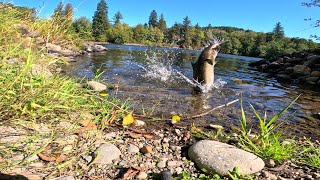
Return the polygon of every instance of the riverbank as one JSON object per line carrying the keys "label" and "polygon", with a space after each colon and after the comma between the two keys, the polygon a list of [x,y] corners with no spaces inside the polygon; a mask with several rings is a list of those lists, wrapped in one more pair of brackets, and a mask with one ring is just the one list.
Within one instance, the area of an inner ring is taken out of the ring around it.
{"label": "riverbank", "polygon": [[276,78],[280,83],[297,84],[302,87],[306,87],[306,88],[310,87],[316,90],[320,91],[320,54],[319,50],[314,50],[312,51],[305,51],[296,53],[288,54],[283,55],[273,59],[267,60],[262,60],[249,64],[249,66],[254,67],[259,71],[268,73],[272,76]]}

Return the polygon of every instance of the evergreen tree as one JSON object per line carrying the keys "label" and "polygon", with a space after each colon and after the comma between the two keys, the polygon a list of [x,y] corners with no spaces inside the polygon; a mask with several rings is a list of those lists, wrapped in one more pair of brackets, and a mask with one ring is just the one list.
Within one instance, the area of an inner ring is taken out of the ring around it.
{"label": "evergreen tree", "polygon": [[273,29],[273,33],[275,37],[275,38],[280,39],[281,39],[285,37],[284,30],[280,22],[278,22],[277,24],[276,22],[275,28]]}
{"label": "evergreen tree", "polygon": [[119,10],[115,15],[114,18],[115,23],[113,24],[119,24],[121,19],[123,19],[123,17],[121,13],[120,12]]}
{"label": "evergreen tree", "polygon": [[181,44],[183,48],[190,48],[191,44],[192,44],[191,37],[191,30],[190,32],[191,21],[188,16],[186,16],[183,21],[182,38],[183,36],[182,44]]}
{"label": "evergreen tree", "polygon": [[159,29],[163,32],[165,32],[167,29],[167,25],[165,20],[163,14],[160,15],[159,24]]}
{"label": "evergreen tree", "polygon": [[158,16],[156,11],[154,9],[150,14],[149,18],[149,22],[148,23],[149,27],[157,27],[158,25]]}
{"label": "evergreen tree", "polygon": [[97,8],[97,9],[94,14],[92,24],[92,34],[96,41],[104,41],[106,37],[105,36],[107,28],[108,30],[109,25],[107,13],[108,13],[108,9],[107,4],[105,1],[106,0],[102,0],[98,3]]}
{"label": "evergreen tree", "polygon": [[52,16],[53,19],[61,19],[63,15],[63,8],[64,6],[62,2],[60,2],[54,11],[53,15]]}
{"label": "evergreen tree", "polygon": [[186,16],[183,21],[183,25],[185,29],[188,29],[191,25],[191,21],[188,16]]}
{"label": "evergreen tree", "polygon": [[63,17],[65,22],[67,26],[70,26],[72,24],[73,16],[73,10],[74,12],[72,5],[69,3],[67,3],[64,9],[63,13]]}

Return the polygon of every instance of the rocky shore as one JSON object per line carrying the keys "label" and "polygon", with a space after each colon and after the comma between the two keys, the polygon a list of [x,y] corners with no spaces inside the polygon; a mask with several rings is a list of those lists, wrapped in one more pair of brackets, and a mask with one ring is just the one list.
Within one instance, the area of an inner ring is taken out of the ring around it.
{"label": "rocky shore", "polygon": [[303,86],[308,86],[313,87],[320,88],[320,54],[319,50],[314,50],[316,51],[311,51],[301,52],[283,55],[279,57],[273,59],[267,60],[262,60],[255,62],[250,63],[249,66],[254,67],[259,71],[268,73],[272,76],[276,78],[279,82],[286,83],[295,84],[299,84]]}

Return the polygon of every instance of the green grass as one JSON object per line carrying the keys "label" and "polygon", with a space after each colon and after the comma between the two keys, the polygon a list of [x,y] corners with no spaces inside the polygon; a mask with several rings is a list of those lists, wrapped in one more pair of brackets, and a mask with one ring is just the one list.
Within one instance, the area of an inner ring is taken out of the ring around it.
{"label": "green grass", "polygon": [[282,131],[278,129],[280,125],[277,121],[281,116],[285,112],[286,112],[299,97],[299,96],[289,104],[281,111],[272,117],[268,120],[265,112],[263,117],[261,117],[254,107],[249,103],[251,108],[254,112],[255,116],[259,121],[259,127],[256,139],[250,137],[251,129],[248,130],[246,117],[243,106],[242,101],[241,102],[241,127],[240,146],[244,149],[248,151],[252,152],[257,155],[264,159],[269,159],[280,160],[289,159],[293,156],[296,149],[295,144],[289,143],[284,142],[283,135]]}

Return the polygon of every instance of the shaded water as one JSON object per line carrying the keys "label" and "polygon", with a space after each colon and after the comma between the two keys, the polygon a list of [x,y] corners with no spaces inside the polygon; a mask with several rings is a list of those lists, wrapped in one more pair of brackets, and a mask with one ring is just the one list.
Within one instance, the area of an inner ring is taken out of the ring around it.
{"label": "shaded water", "polygon": [[[242,94],[244,102],[250,102],[256,109],[262,113],[266,111],[269,116],[273,115],[281,110],[301,93],[302,95],[298,101],[288,112],[284,122],[290,122],[290,128],[297,133],[302,131],[306,134],[320,135],[319,128],[319,120],[312,120],[312,114],[320,112],[320,93],[309,90],[303,90],[295,86],[281,84],[266,74],[252,70],[248,66],[249,63],[258,59],[252,58],[228,55],[218,55],[218,62],[215,67],[215,87],[207,93],[201,94],[194,92],[192,86],[192,69],[191,62],[197,60],[200,51],[166,48],[122,45],[113,45],[109,44],[105,46],[109,49],[107,52],[80,57],[77,62],[68,67],[68,72],[75,76],[92,78],[97,68],[105,71],[101,77],[104,82],[118,85],[118,88],[110,92],[115,96],[124,99],[130,98],[136,111],[144,111],[147,113],[160,116],[163,115],[169,117],[171,112],[173,111],[184,116],[190,116],[202,113],[207,111],[214,107],[227,103],[238,98]],[[205,124],[212,123],[220,123],[223,125],[231,126],[238,123],[240,112],[240,104],[238,103],[229,107],[223,108],[211,114],[198,119],[197,122]],[[255,121],[249,108],[247,103],[244,103],[250,120]]]}

